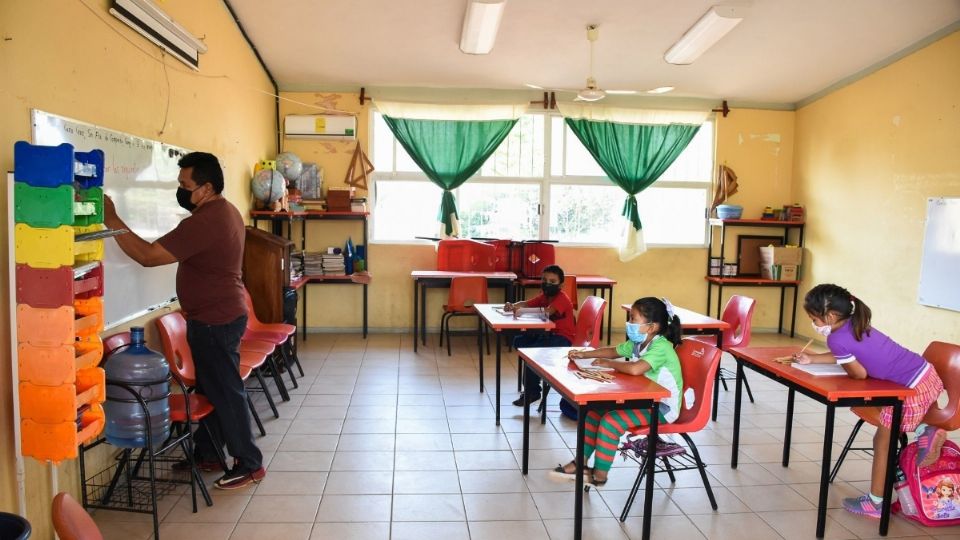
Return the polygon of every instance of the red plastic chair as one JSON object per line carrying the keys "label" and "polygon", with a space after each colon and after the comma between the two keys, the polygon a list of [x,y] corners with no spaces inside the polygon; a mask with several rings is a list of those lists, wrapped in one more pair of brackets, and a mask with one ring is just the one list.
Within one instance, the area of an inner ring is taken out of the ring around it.
{"label": "red plastic chair", "polygon": [[[691,339],[685,339],[676,350],[681,364],[683,383],[683,402],[679,416],[675,422],[658,425],[658,434],[679,434],[693,453],[694,459],[692,464],[687,456],[680,457],[685,461],[679,461],[675,458],[654,455],[654,459],[661,458],[664,467],[656,472],[667,472],[672,482],[675,482],[674,473],[678,471],[698,469],[713,511],[718,507],[697,447],[688,434],[702,429],[707,423],[710,416],[710,402],[709,397],[715,384],[715,373],[718,369],[721,357],[721,351],[712,345]],[[621,523],[625,520],[645,476],[648,453],[644,453],[637,478],[628,497],[620,517]],[[630,436],[646,436],[649,432],[647,427],[637,427],[628,432]],[[691,389],[694,396],[692,405],[685,400]],[[656,455],[656,445],[647,443],[646,448],[654,447]],[[681,465],[671,465],[671,460]]]}
{"label": "red plastic chair", "polygon": [[575,275],[566,275],[562,284],[561,289],[567,296],[570,300],[576,312],[578,308],[578,296],[577,279]]}
{"label": "red plastic chair", "polygon": [[52,504],[52,521],[58,537],[62,540],[104,540],[98,527],[92,518],[81,505],[66,492],[60,492],[54,498]]}
{"label": "red plastic chair", "polygon": [[[929,344],[922,355],[932,365],[943,382],[948,401],[944,407],[934,403],[921,422],[949,431],[960,429],[960,345],[934,341]],[[851,446],[864,423],[877,427],[880,423],[881,408],[876,407],[852,407],[851,409],[859,418],[834,466],[829,481],[833,482],[845,458],[850,450],[871,451],[872,447],[855,448]],[[901,448],[907,444],[906,434],[901,434],[900,440]]]}
{"label": "red plastic chair", "polygon": [[[756,306],[756,301],[749,297],[738,295],[732,295],[729,299],[724,309],[721,319],[729,324],[730,328],[723,333],[723,339],[720,346],[721,350],[726,351],[733,347],[743,347],[748,346],[751,338],[752,317]],[[724,390],[728,390],[726,380],[736,381],[736,373],[721,367],[717,371],[717,382],[723,385]],[[714,386],[712,419],[716,422],[719,396],[719,385]],[[714,336],[694,336],[690,338],[713,345],[715,341]],[[752,404],[754,400],[746,375],[744,375],[743,383],[749,399]]]}
{"label": "red plastic chair", "polygon": [[[486,278],[481,276],[452,277],[449,291],[447,304],[443,306],[444,312],[441,319],[441,325],[440,346],[443,346],[444,333],[446,335],[448,356],[451,356],[450,332],[449,328],[450,318],[461,316],[474,316],[480,318],[473,304],[488,303],[488,291]],[[480,331],[483,332],[483,326]]]}
{"label": "red plastic chair", "polygon": [[[596,296],[588,296],[581,305],[577,319],[574,339],[570,346],[577,347],[588,347],[597,348],[602,334],[600,330],[603,320],[607,300]],[[546,424],[546,411],[547,395],[550,388],[545,379],[542,383],[543,389],[543,395],[537,411],[541,414],[541,423]]]}
{"label": "red plastic chair", "polygon": [[[284,366],[288,368],[290,378],[294,388],[298,388],[298,383],[293,373],[289,368],[295,363],[302,377],[304,373],[297,354],[295,343],[296,326],[284,323],[263,323],[257,318],[252,298],[248,291],[244,286],[244,296],[248,314],[247,327],[243,337],[244,341],[261,341],[271,343],[280,355]],[[271,355],[270,362],[279,390],[284,401],[289,401],[289,396],[279,376],[279,367]],[[288,345],[290,347],[289,356],[287,349]]]}
{"label": "red plastic chair", "polygon": [[[196,387],[196,374],[194,360],[187,340],[186,321],[181,312],[175,310],[154,320],[160,335],[164,354],[172,371],[187,387]],[[262,436],[267,435],[251,397],[247,394],[248,407]],[[255,370],[241,362],[239,369],[241,379],[245,382]],[[261,376],[257,370],[257,375],[263,384]]]}

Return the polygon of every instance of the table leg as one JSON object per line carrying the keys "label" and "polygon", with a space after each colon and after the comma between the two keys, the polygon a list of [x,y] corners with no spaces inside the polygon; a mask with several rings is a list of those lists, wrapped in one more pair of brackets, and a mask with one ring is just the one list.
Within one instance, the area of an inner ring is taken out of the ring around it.
{"label": "table leg", "polygon": [[[524,393],[523,396],[524,407],[523,418],[523,439],[522,462],[522,474],[525,475],[528,473],[529,451],[529,433],[530,411],[530,403],[528,394]],[[525,375],[526,371],[524,368],[524,385],[525,383]]]}
{"label": "table leg", "polygon": [[363,291],[362,290],[363,304],[363,314],[363,338],[366,339],[368,335],[368,287],[367,283],[362,285]]}
{"label": "table leg", "polygon": [[895,477],[899,437],[894,435],[900,433],[902,418],[902,412],[903,402],[898,400],[893,406],[893,412],[891,422],[891,432],[886,471],[886,475],[884,483],[883,501],[881,511],[881,518],[879,528],[879,535],[886,536],[888,532],[893,485]]}
{"label": "table leg", "polygon": [[789,467],[789,462],[791,447],[792,429],[793,415],[794,411],[795,391],[792,387],[788,392],[788,396],[785,425],[783,450],[782,455],[782,467]]}
{"label": "table leg", "polygon": [[712,283],[708,281],[708,290],[706,307],[705,314],[709,314],[710,313],[712,296]]}
{"label": "table leg", "polygon": [[418,280],[414,279],[413,282],[413,339],[414,352],[417,352],[419,343],[419,314],[418,291]]}
{"label": "table leg", "polygon": [[[828,405],[827,409],[824,433],[819,495],[818,502],[816,538],[824,538],[829,478],[831,466],[831,456],[833,440],[835,409],[834,405]],[[897,437],[891,437],[896,444]]]}
{"label": "table leg", "polygon": [[654,454],[652,457],[648,455],[647,463],[644,508],[644,513],[642,525],[642,536],[643,540],[650,540],[652,507],[654,491],[654,479],[656,471],[656,441],[658,441],[659,407],[659,402],[653,402],[651,409],[651,419],[647,443],[648,453],[651,446],[654,450]]}
{"label": "table leg", "polygon": [[583,475],[585,463],[584,464],[585,424],[585,418],[589,411],[588,407],[579,407],[577,425],[577,438],[575,462],[576,466],[575,493],[574,540],[581,540],[582,536],[583,503],[584,487],[584,480]]}
{"label": "table leg", "polygon": [[479,372],[480,393],[484,393],[484,368],[483,345],[483,318],[478,316],[478,350]]}
{"label": "table leg", "polygon": [[720,310],[721,310],[723,284],[718,284],[717,306],[715,318],[719,319],[721,316]]}
{"label": "table leg", "polygon": [[496,425],[500,426],[500,412],[501,406],[500,402],[501,376],[501,332],[496,332],[496,355],[495,378],[496,379],[495,386],[496,386],[495,393],[496,402],[495,406],[496,414]]}
{"label": "table leg", "polygon": [[609,292],[607,316],[607,339],[606,341],[607,345],[610,345],[611,341],[612,321],[613,305],[613,288],[611,285],[609,288]]}
{"label": "table leg", "polygon": [[427,287],[425,283],[420,285],[420,321],[421,343],[426,347],[426,299]]}
{"label": "table leg", "polygon": [[[713,393],[713,406],[711,414],[712,421],[716,421],[718,412],[718,404],[720,381],[720,372],[721,368],[718,366],[715,377]],[[721,330],[716,331],[716,346],[718,349],[722,349],[723,335],[722,329]]]}
{"label": "table leg", "polygon": [[744,376],[742,361],[736,357],[737,365],[735,388],[735,402],[733,424],[732,454],[731,459],[731,467],[735,469],[738,464],[739,432],[740,428],[741,402],[742,392],[742,383]]}

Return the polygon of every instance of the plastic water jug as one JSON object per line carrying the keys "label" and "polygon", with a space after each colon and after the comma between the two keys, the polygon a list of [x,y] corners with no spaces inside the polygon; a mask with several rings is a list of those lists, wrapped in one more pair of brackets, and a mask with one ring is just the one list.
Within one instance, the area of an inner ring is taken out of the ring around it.
{"label": "plastic water jug", "polygon": [[908,483],[903,472],[898,468],[896,472],[896,481],[894,485],[894,488],[897,495],[897,499],[900,503],[902,512],[906,515],[917,515],[917,509]]}
{"label": "plastic water jug", "polygon": [[[107,399],[104,405],[106,420],[105,433],[107,441],[114,446],[128,448],[143,448],[147,446],[147,414],[149,418],[153,446],[157,447],[168,438],[170,430],[168,363],[162,355],[146,347],[144,340],[144,331],[142,327],[131,327],[131,346],[119,350],[108,357],[105,366],[107,385]],[[113,382],[126,383],[138,392],[147,405],[146,411],[131,393],[124,388],[111,384]]]}

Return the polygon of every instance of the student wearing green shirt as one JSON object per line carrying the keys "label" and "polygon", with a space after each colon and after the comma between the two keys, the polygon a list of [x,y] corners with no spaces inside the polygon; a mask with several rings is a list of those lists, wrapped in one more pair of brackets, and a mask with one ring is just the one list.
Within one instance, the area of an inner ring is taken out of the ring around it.
{"label": "student wearing green shirt", "polygon": [[[594,350],[572,350],[569,354],[570,359],[595,358],[593,366],[608,367],[627,375],[644,375],[670,391],[670,397],[660,403],[659,422],[668,423],[676,421],[680,412],[683,385],[680,361],[674,349],[681,341],[680,321],[672,312],[672,307],[659,298],[647,297],[636,300],[631,308],[631,319],[625,326],[628,340],[614,347],[607,347]],[[622,435],[632,428],[649,424],[649,411],[645,409],[591,411],[586,417],[585,428],[584,460],[595,454],[594,469],[587,471],[592,477],[591,483],[598,486],[605,484]],[[575,460],[556,468],[553,472],[566,476],[574,475],[576,470]]]}

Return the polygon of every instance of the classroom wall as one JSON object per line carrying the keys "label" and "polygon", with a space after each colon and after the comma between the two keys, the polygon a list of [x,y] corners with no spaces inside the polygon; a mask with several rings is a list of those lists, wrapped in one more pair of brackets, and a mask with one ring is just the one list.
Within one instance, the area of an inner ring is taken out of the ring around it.
{"label": "classroom wall", "polygon": [[[763,206],[789,203],[792,173],[794,117],[793,111],[736,109],[726,118],[717,118],[717,159],[735,169],[740,177],[740,191],[730,202],[745,205],[747,214],[759,216]],[[617,280],[614,326],[623,329],[618,305],[646,295],[668,296],[677,305],[699,310],[706,309],[706,286],[703,278],[706,266],[706,250],[699,248],[654,248],[629,263],[620,263],[614,248],[576,248],[559,246],[557,253],[558,263],[570,274],[602,274]],[[375,331],[398,331],[412,327],[413,308],[411,270],[436,268],[436,252],[434,243],[418,244],[372,244],[369,249],[369,263],[373,279],[369,289],[369,326]],[[361,323],[359,288],[347,285],[311,285],[308,292],[307,327],[325,330],[338,329],[357,330]],[[370,102],[361,107],[357,93],[282,92],[281,118],[288,114],[322,114],[324,108],[358,114],[358,142],[368,150]],[[317,162],[324,170],[324,187],[345,185],[344,178],[356,142],[321,141],[283,138],[283,148],[299,155],[303,160]],[[343,244],[349,235],[358,244],[359,224],[347,222],[314,222],[307,223],[307,250],[316,250]],[[771,329],[777,326],[779,295],[774,289],[729,289],[725,291],[723,302],[734,292],[756,296],[760,301],[754,323],[758,329]],[[428,293],[428,327],[435,328],[439,325],[440,308],[446,297],[446,289],[430,289]],[[299,247],[299,227],[295,227],[293,237]]]}
{"label": "classroom wall", "polygon": [[[226,196],[241,209],[249,208],[249,174],[254,160],[275,154],[275,132],[273,88],[221,1],[166,0],[160,5],[173,19],[206,42],[210,51],[201,57],[199,74],[173,58],[162,58],[159,49],[108,14],[109,0],[4,0],[0,5],[0,118],[0,171],[13,170],[13,141],[31,139],[29,109],[34,108],[185,147],[213,152],[219,156],[226,169]],[[13,440],[10,362],[0,362],[0,510],[17,512]],[[35,539],[53,538],[49,524],[50,482],[45,467],[27,458],[28,519],[33,523]],[[8,305],[6,188],[0,194],[4,231],[0,239],[3,306]],[[78,495],[77,469],[73,461],[60,467],[60,486]],[[5,351],[10,345],[8,310],[0,310],[0,340]],[[133,321],[151,327],[150,320]]]}
{"label": "classroom wall", "polygon": [[[917,304],[917,297],[927,197],[959,197],[960,193],[960,75],[960,32],[956,32],[858,81],[797,110],[797,131],[794,196],[808,204],[808,253],[803,290],[822,282],[832,282],[845,286],[872,308],[875,326],[906,346],[920,353],[932,339],[960,343],[960,313]],[[810,328],[805,321],[801,328],[809,334]]]}

